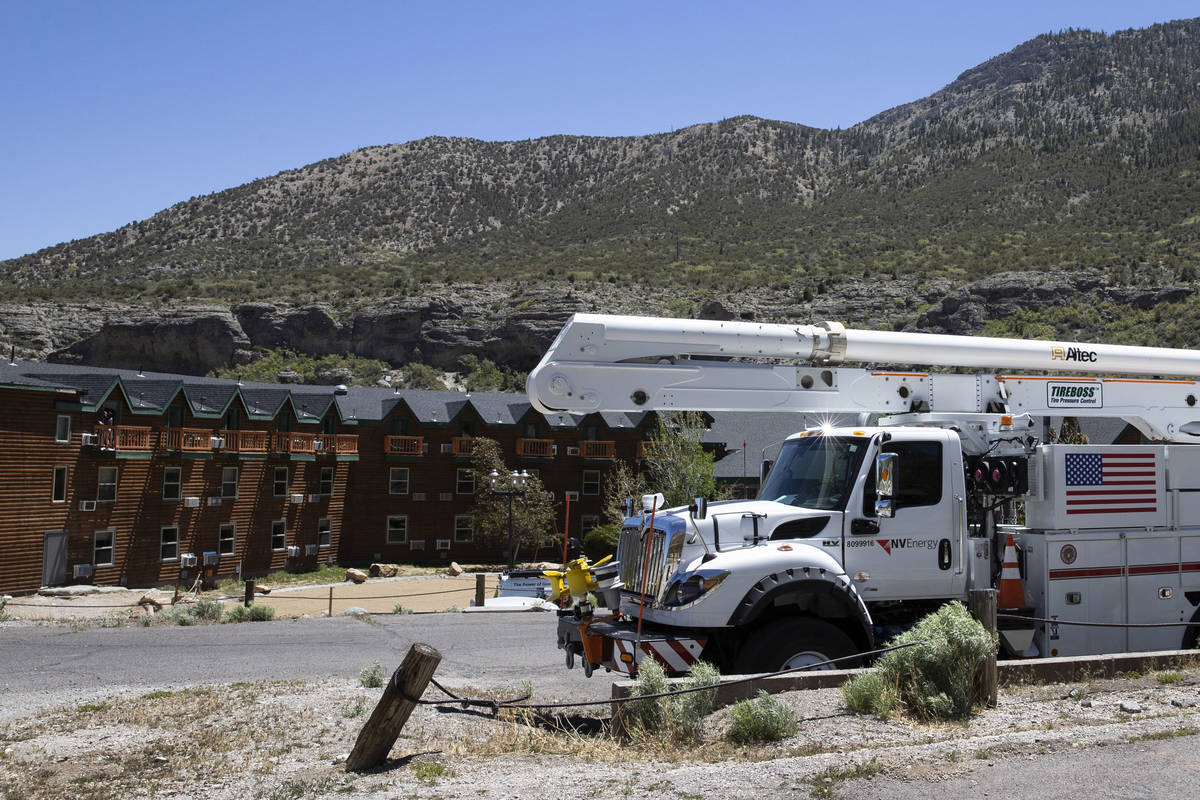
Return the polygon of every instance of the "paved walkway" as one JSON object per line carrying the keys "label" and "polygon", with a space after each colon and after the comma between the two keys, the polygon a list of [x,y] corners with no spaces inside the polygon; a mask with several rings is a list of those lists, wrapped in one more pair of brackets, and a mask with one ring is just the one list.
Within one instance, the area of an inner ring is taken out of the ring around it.
{"label": "paved walkway", "polygon": [[[330,585],[289,587],[275,589],[268,595],[258,595],[255,602],[273,606],[277,617],[321,616],[329,612],[331,588],[333,616],[337,616],[353,605],[374,613],[392,613],[398,604],[415,612],[445,611],[452,608],[465,609],[471,605],[475,597],[476,577],[473,573],[459,576],[416,576],[388,579],[372,579],[362,584],[346,582]],[[153,589],[124,589],[103,587],[93,593],[70,597],[45,597],[36,595],[15,598],[7,602],[5,611],[16,619],[68,621],[150,613],[137,602],[147,595],[168,606],[173,592]],[[498,575],[485,575],[485,597],[495,597]],[[241,598],[230,598],[225,604],[241,603]]]}

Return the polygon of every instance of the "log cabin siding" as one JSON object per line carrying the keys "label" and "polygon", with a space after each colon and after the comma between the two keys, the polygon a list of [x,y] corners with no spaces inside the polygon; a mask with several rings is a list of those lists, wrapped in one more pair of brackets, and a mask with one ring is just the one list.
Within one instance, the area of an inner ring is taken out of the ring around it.
{"label": "log cabin siding", "polygon": [[[131,408],[122,388],[110,388],[89,402],[85,392],[60,388],[27,389],[6,385],[0,388],[0,592],[28,593],[42,586],[44,540],[48,531],[67,532],[67,582],[138,586],[192,584],[205,567],[184,568],[180,555],[219,552],[221,524],[236,526],[232,554],[222,555],[208,577],[253,576],[284,568],[305,569],[327,561],[361,565],[376,560],[423,563],[502,560],[504,544],[455,541],[455,516],[472,514],[476,495],[458,492],[458,470],[471,468],[470,458],[454,452],[467,435],[495,438],[509,468],[535,470],[555,497],[557,531],[563,530],[565,492],[581,492],[571,506],[570,532],[578,537],[582,516],[601,514],[602,494],[582,495],[582,470],[608,471],[612,458],[590,459],[582,456],[583,424],[554,427],[530,409],[519,420],[488,424],[471,405],[449,397],[444,407],[458,409],[454,415],[423,421],[401,404],[384,419],[340,421],[333,405],[320,423],[310,414],[300,422],[297,409],[313,404],[311,387],[296,405],[284,401],[270,418],[252,416],[236,394],[223,411],[192,412],[195,399],[177,391],[149,410],[139,391],[131,393],[137,408]],[[102,406],[113,409],[118,425],[143,430],[127,449],[115,450],[82,444],[81,435],[96,432]],[[596,414],[585,419],[618,459],[635,460],[642,428],[609,429]],[[340,435],[357,436],[357,442],[341,439],[342,448],[286,453],[274,444],[280,427],[306,441]],[[421,454],[388,455],[386,436],[400,433],[424,439]],[[387,519],[402,514],[408,522],[406,543],[387,544]],[[96,533],[112,530],[112,564],[95,564]],[[408,494],[390,495],[388,488],[391,467],[408,468]],[[99,500],[101,470],[116,470],[115,496],[110,500]],[[237,497],[221,497],[222,469],[237,468]],[[66,468],[65,497],[60,503],[52,500],[55,468]],[[163,497],[164,474],[178,469],[178,497]],[[177,547],[163,559],[162,528],[177,528]],[[272,547],[272,526],[278,519],[286,522],[283,549]],[[59,416],[70,419],[70,442],[54,442]],[[221,444],[217,440],[232,422],[236,431],[256,434]],[[287,469],[284,495],[275,496],[275,469]],[[537,456],[521,455],[520,439],[538,440]],[[73,565],[92,565],[92,577],[73,580]],[[331,474],[332,493],[321,492],[322,469]],[[329,520],[328,544],[319,544],[321,521]],[[220,393],[206,388],[192,393],[202,400]],[[189,431],[189,448],[181,447],[180,428]],[[269,448],[245,443],[266,441],[259,434],[271,434]],[[94,510],[83,510],[83,500],[96,501]],[[438,540],[449,541],[449,550],[437,550]],[[289,547],[299,547],[299,557],[288,557]],[[413,550],[413,540],[424,541],[424,550]]]}

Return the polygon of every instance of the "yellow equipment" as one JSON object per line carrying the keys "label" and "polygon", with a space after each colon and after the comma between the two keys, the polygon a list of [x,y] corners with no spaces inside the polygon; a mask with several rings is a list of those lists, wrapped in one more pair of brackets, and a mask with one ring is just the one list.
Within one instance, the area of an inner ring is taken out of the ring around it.
{"label": "yellow equipment", "polygon": [[553,601],[568,593],[575,602],[585,601],[588,593],[598,591],[598,585],[592,570],[612,560],[612,555],[608,555],[591,565],[586,555],[566,563],[563,571],[551,570],[542,572],[551,582],[550,600]]}

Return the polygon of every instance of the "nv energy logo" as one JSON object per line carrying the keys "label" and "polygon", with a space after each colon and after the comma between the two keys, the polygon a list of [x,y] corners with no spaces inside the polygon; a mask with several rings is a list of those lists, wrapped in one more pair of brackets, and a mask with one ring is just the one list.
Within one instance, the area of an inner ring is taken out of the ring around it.
{"label": "nv energy logo", "polygon": [[936,540],[923,540],[908,538],[902,539],[876,539],[875,542],[890,556],[894,548],[895,549],[933,550],[937,548],[937,544]]}
{"label": "nv energy logo", "polygon": [[1102,393],[1102,386],[1101,382],[1085,381],[1047,381],[1047,408],[1103,408]]}

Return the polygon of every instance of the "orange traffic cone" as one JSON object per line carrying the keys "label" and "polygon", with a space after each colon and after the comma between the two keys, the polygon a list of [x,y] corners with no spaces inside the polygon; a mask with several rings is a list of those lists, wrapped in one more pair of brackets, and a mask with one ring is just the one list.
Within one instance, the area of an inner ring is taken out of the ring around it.
{"label": "orange traffic cone", "polygon": [[999,589],[998,607],[1008,609],[1025,607],[1022,581],[1020,575],[1016,549],[1012,533],[1007,535]]}

